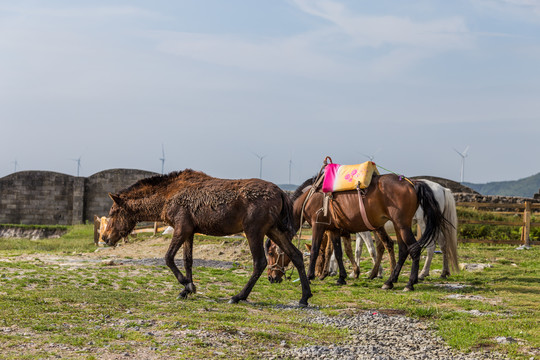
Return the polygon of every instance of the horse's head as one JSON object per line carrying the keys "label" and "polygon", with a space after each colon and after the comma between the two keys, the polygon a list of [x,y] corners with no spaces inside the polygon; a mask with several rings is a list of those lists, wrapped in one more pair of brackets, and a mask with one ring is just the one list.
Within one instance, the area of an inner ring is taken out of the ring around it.
{"label": "horse's head", "polygon": [[113,201],[113,204],[110,210],[108,218],[108,222],[105,229],[101,235],[103,241],[110,246],[115,246],[118,242],[121,239],[128,236],[135,226],[136,222],[127,209],[125,199],[124,199],[118,195],[110,194],[109,195]]}
{"label": "horse's head", "polygon": [[281,283],[285,274],[285,270],[286,266],[290,263],[290,258],[273,242],[268,238],[265,244],[265,253],[267,258],[268,266],[268,280],[272,283]]}

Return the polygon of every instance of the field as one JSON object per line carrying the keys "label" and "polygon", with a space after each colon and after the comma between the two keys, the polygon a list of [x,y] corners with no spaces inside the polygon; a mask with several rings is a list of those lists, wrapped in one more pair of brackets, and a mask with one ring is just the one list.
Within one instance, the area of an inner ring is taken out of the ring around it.
{"label": "field", "polygon": [[[257,283],[247,302],[231,305],[226,301],[243,287],[251,271],[249,251],[244,239],[197,236],[194,257],[198,259],[235,261],[223,267],[198,267],[193,270],[198,292],[184,301],[176,298],[181,289],[166,266],[137,260],[163,256],[169,239],[161,237],[141,237],[118,248],[95,251],[91,226],[74,226],[62,238],[42,240],[0,239],[0,352],[2,359],[35,359],[52,358],[87,359],[193,359],[267,358],[287,348],[345,343],[352,336],[347,330],[305,321],[310,312],[296,308],[301,292],[295,275],[281,284],[270,284],[264,275]],[[496,351],[516,359],[538,358],[540,354],[540,248],[536,246],[529,250],[517,250],[509,245],[460,244],[460,263],[490,264],[483,270],[474,272],[462,271],[446,280],[438,279],[437,270],[442,268],[440,254],[434,258],[431,277],[416,286],[416,292],[402,292],[410,266],[406,265],[394,290],[382,291],[383,279],[365,280],[365,274],[370,268],[370,262],[364,260],[361,265],[363,273],[359,279],[349,279],[346,286],[335,286],[335,278],[313,281],[310,307],[330,316],[358,313],[367,310],[390,314],[401,314],[419,319],[454,348],[463,352],[483,350]]]}

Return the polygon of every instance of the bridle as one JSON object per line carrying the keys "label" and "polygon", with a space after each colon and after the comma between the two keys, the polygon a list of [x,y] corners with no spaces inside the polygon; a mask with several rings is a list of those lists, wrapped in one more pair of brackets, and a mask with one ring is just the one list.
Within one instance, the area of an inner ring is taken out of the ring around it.
{"label": "bridle", "polygon": [[282,274],[283,277],[287,278],[286,273],[284,252],[277,246],[275,246],[276,250],[275,251],[277,255],[277,259],[274,264],[268,266],[269,271],[275,271]]}

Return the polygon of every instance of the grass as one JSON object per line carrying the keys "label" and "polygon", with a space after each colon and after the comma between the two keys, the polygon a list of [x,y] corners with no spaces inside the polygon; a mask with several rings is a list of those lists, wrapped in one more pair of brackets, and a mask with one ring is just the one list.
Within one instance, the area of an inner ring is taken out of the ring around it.
{"label": "grass", "polygon": [[[75,226],[61,239],[32,241],[23,239],[0,239],[0,352],[5,359],[32,359],[61,357],[77,359],[92,359],[116,356],[177,358],[259,358],[263,352],[278,353],[283,341],[291,347],[337,343],[349,340],[349,331],[305,322],[308,313],[294,307],[301,295],[299,282],[286,281],[281,284],[270,284],[263,276],[257,283],[247,302],[231,305],[226,302],[244,286],[251,271],[250,264],[242,264],[233,269],[195,268],[194,275],[198,293],[185,300],[176,299],[180,288],[167,268],[158,266],[105,266],[98,262],[89,262],[84,266],[74,266],[18,257],[24,254],[51,253],[57,255],[89,252],[94,250],[91,226]],[[462,351],[485,349],[496,350],[516,359],[529,359],[540,347],[539,310],[540,280],[540,247],[519,251],[513,246],[498,245],[461,244],[459,250],[461,263],[489,263],[492,267],[480,272],[461,272],[446,280],[437,279],[433,270],[442,268],[440,255],[434,258],[431,277],[416,286],[416,292],[401,292],[407,279],[402,275],[393,291],[380,290],[383,280],[349,279],[347,286],[336,286],[335,277],[313,282],[311,305],[330,315],[373,310],[399,313],[425,320],[449,345]],[[235,240],[200,236],[195,241],[214,244]],[[511,344],[497,344],[495,337],[510,337],[519,341]],[[364,274],[370,269],[370,264],[364,261],[361,265]],[[444,284],[460,284],[461,288],[449,289]],[[402,273],[407,274],[411,265],[406,265]]]}

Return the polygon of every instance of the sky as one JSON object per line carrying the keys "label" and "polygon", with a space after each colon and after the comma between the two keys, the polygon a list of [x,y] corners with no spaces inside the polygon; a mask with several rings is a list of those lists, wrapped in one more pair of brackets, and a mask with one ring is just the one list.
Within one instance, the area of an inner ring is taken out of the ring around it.
{"label": "sky", "polygon": [[335,164],[357,164],[373,158],[383,174],[390,171],[408,176],[430,175],[460,181],[462,153],[466,148],[464,181],[476,183],[520,179],[540,172],[540,0],[349,0],[190,0],[0,1],[0,178],[16,171],[44,170],[83,176],[114,168],[134,168],[162,173],[162,148],[165,154],[164,173],[190,168],[221,178],[259,178],[281,184],[299,184],[319,171],[326,156],[331,156]]}

